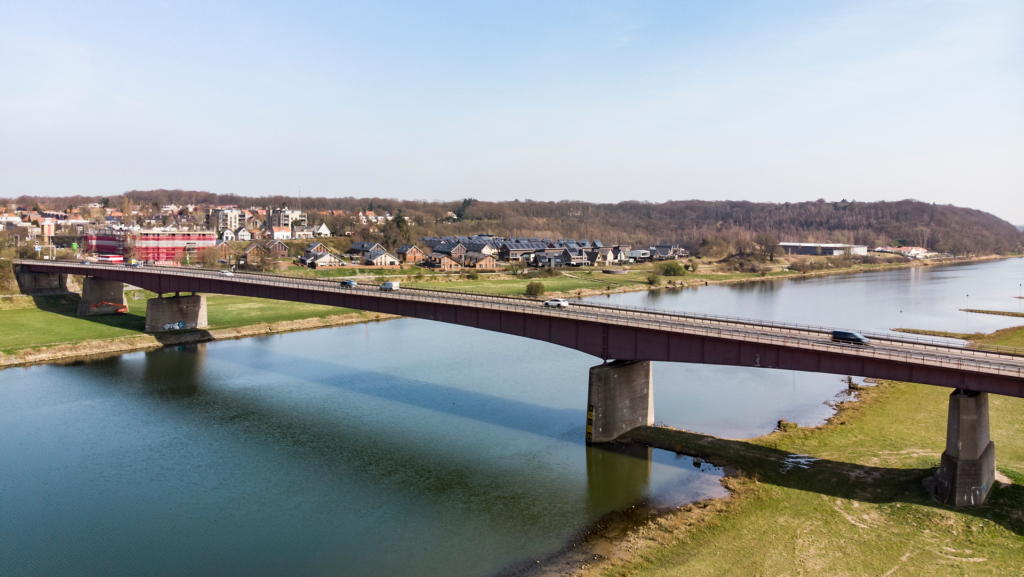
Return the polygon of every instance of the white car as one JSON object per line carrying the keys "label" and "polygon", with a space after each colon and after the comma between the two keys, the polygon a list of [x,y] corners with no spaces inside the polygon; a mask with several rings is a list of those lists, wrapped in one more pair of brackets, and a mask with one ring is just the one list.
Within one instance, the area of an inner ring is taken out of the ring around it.
{"label": "white car", "polygon": [[221,270],[219,274],[226,276],[233,276],[233,274],[231,271],[227,270]]}
{"label": "white car", "polygon": [[569,302],[565,299],[559,298],[554,298],[544,302],[544,306],[550,307],[561,308],[566,308],[569,306]]}

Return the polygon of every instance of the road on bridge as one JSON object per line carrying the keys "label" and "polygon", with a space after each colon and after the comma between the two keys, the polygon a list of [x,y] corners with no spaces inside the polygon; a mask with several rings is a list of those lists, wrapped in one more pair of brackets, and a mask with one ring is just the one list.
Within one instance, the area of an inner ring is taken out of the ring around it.
{"label": "road on bridge", "polygon": [[[1024,397],[1024,350],[990,346],[976,346],[966,342],[894,333],[863,333],[873,341],[868,347],[831,341],[832,328],[681,312],[626,307],[571,300],[568,308],[552,308],[535,299],[461,292],[404,288],[399,291],[381,291],[377,285],[341,286],[338,280],[299,278],[281,275],[246,273],[224,274],[219,271],[180,267],[128,267],[120,265],[83,264],[75,261],[16,261],[25,271],[82,275],[115,280],[160,293],[189,292],[230,294],[335,305],[466,325],[549,341],[608,359],[695,362],[872,376]],[[664,347],[644,337],[656,334],[688,335],[701,339],[699,356],[692,351],[696,343],[665,339]],[[527,318],[526,324],[499,319],[489,324],[481,315],[468,315],[468,311],[487,311]],[[576,335],[570,338],[559,332],[558,320],[576,321]],[[912,369],[898,374],[877,368],[879,361]],[[800,351],[818,354],[816,362],[796,360]],[[928,373],[927,368],[944,372],[941,377]],[[542,328],[538,319],[552,319]],[[723,350],[723,343],[734,345]]]}

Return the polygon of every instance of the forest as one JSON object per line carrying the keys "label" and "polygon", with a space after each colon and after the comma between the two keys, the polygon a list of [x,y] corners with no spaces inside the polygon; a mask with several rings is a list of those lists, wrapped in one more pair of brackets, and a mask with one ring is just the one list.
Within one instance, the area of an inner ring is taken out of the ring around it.
{"label": "forest", "polygon": [[[934,251],[958,255],[1003,254],[1024,251],[1024,233],[1016,226],[989,213],[973,209],[908,200],[888,202],[814,201],[791,203],[686,200],[657,203],[638,201],[611,203],[520,200],[493,202],[464,199],[457,202],[344,197],[339,198],[279,196],[261,197],[217,194],[203,191],[151,190],[129,192],[105,198],[113,206],[120,206],[127,194],[133,204],[156,207],[168,204],[235,205],[242,207],[291,207],[307,211],[314,222],[325,221],[331,229],[360,230],[347,218],[332,217],[326,211],[341,210],[353,213],[367,210],[402,215],[414,225],[410,230],[413,239],[429,235],[463,235],[489,233],[502,236],[599,239],[606,243],[628,243],[636,246],[671,242],[710,256],[723,256],[751,243],[758,234],[769,234],[784,242],[837,242],[875,246],[888,245],[921,246]],[[73,196],[69,197],[18,197],[0,202],[61,210],[91,202],[102,202],[103,197]],[[371,231],[363,231],[362,236],[373,236]]]}

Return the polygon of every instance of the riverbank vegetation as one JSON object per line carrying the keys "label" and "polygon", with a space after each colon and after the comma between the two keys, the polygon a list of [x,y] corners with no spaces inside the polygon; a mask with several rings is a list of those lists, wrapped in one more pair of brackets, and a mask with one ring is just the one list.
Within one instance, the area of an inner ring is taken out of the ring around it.
{"label": "riverbank vegetation", "polygon": [[[612,576],[717,575],[1017,575],[1024,569],[1024,399],[990,395],[991,436],[996,446],[998,470],[1003,482],[994,487],[984,507],[954,508],[940,504],[929,495],[922,482],[936,471],[945,443],[948,388],[903,383],[885,382],[855,392],[860,398],[840,403],[837,414],[820,428],[802,428],[785,422],[771,435],[749,440],[728,440],[667,428],[640,428],[625,435],[621,442],[651,445],[738,468],[739,476],[726,482],[734,496],[710,507],[719,513],[706,516],[707,503],[690,506],[650,523],[629,537],[618,561],[605,560],[583,570],[581,574]],[[992,343],[1010,346],[1024,337],[1024,326],[998,332]]]}

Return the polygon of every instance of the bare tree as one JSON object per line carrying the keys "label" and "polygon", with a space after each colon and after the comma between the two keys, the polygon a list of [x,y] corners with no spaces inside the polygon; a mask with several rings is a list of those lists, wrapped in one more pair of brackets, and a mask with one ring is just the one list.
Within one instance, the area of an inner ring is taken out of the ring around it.
{"label": "bare tree", "polygon": [[774,261],[775,253],[779,246],[780,242],[775,236],[770,233],[765,232],[759,234],[755,237],[754,241],[758,248],[759,255],[762,261],[767,260]]}

